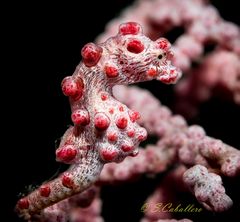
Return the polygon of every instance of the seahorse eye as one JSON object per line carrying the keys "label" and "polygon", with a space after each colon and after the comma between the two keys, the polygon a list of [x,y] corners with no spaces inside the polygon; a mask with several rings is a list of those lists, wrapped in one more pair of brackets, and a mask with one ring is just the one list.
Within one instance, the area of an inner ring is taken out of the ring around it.
{"label": "seahorse eye", "polygon": [[167,53],[165,52],[160,54],[159,53],[158,58],[159,60],[164,59],[162,58],[167,56]]}

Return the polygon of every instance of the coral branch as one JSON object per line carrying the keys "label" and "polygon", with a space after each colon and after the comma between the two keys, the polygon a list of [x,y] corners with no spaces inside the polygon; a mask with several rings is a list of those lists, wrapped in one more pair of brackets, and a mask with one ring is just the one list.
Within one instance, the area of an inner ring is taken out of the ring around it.
{"label": "coral branch", "polygon": [[[215,171],[219,171],[223,174],[230,177],[238,176],[240,173],[240,151],[226,144],[221,141],[207,136],[203,128],[199,126],[195,125],[188,127],[185,120],[180,115],[172,115],[170,110],[164,106],[148,92],[135,87],[128,88],[123,86],[117,86],[114,91],[115,94],[118,99],[126,104],[133,109],[139,110],[142,116],[141,120],[138,122],[146,128],[150,135],[156,135],[161,138],[157,145],[156,152],[160,152],[163,157],[170,152],[173,153],[170,157],[169,160],[174,156],[174,150],[179,154],[177,154],[180,162],[188,166],[192,166],[196,164],[201,164]],[[165,154],[161,151],[165,149],[168,150]]]}
{"label": "coral branch", "polygon": [[229,196],[226,195],[224,187],[222,186],[222,182],[221,177],[213,173],[208,173],[207,168],[204,168],[206,167],[200,165],[196,165],[185,172],[183,177],[184,181],[192,192],[193,192],[197,199],[202,205],[208,209],[213,211],[220,212],[224,211],[228,209],[232,206],[232,201]]}

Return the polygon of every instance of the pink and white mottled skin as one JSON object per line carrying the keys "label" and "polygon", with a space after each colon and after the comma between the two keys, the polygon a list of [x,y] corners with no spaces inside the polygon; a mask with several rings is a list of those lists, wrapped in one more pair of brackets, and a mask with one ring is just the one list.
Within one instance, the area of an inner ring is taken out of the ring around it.
{"label": "pink and white mottled skin", "polygon": [[101,44],[97,45],[93,43],[89,43],[84,46],[81,52],[83,59],[72,76],[66,77],[62,83],[62,88],[64,95],[69,96],[72,113],[72,119],[74,126],[69,128],[63,136],[59,147],[56,151],[57,160],[71,165],[69,169],[55,179],[45,184],[25,197],[19,200],[16,209],[20,216],[30,220],[32,215],[39,214],[43,209],[71,196],[82,192],[92,185],[98,178],[104,164],[110,162],[120,162],[127,156],[134,156],[138,153],[137,148],[140,142],[146,139],[147,135],[146,130],[137,124],[136,120],[140,117],[138,113],[131,110],[125,105],[117,101],[112,94],[112,87],[117,84],[129,84],[156,79],[168,84],[175,83],[182,73],[171,65],[172,53],[170,49],[170,44],[166,39],[161,38],[153,42],[143,34],[141,26],[135,22],[130,22],[120,25],[118,34]]}

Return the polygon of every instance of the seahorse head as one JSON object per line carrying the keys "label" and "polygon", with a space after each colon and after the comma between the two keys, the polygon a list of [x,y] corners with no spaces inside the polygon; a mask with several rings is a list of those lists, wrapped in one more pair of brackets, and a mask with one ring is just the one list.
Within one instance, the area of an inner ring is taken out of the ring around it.
{"label": "seahorse head", "polygon": [[93,43],[89,43],[82,48],[82,55],[84,64],[92,69],[96,69],[101,71],[111,85],[122,83],[128,84],[156,79],[166,83],[175,83],[181,75],[180,71],[171,65],[171,59],[173,56],[171,49],[171,45],[168,40],[164,38],[160,38],[155,41],[153,41],[144,35],[141,27],[138,23],[132,22],[124,23],[119,26],[119,30],[117,35],[108,39],[103,43],[99,45]]}

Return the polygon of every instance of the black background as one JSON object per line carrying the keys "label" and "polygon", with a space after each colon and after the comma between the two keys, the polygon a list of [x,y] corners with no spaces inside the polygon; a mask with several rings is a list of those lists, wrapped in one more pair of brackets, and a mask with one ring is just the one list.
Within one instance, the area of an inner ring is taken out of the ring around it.
{"label": "black background", "polygon": [[[2,74],[7,80],[2,79],[3,101],[7,100],[7,105],[3,106],[2,111],[6,111],[6,117],[2,114],[3,120],[7,121],[7,125],[4,129],[5,133],[2,139],[2,150],[8,152],[1,154],[3,165],[2,170],[2,198],[8,214],[6,221],[21,221],[13,212],[14,206],[18,198],[19,193],[23,191],[26,185],[38,184],[48,179],[58,171],[60,165],[55,162],[55,154],[54,141],[61,136],[71,122],[68,101],[62,94],[60,86],[61,80],[66,76],[72,74],[80,59],[80,50],[85,43],[93,41],[98,34],[103,32],[106,22],[117,16],[121,9],[133,2],[128,0],[116,0],[114,1],[81,1],[77,4],[72,4],[68,1],[54,4],[40,2],[24,3],[16,3],[10,2],[3,8],[3,29],[2,36],[6,38],[2,42],[6,48],[4,64],[7,69]],[[138,221],[141,216],[139,203],[143,202],[155,185],[153,181],[150,185],[148,180],[143,180],[139,183],[129,184],[114,188],[108,187],[103,190],[104,204],[103,213],[107,221]],[[203,125],[209,135],[221,139],[234,146],[240,147],[239,136],[239,107],[229,102],[214,98],[200,107],[200,115],[190,122]],[[238,8],[237,1],[221,1],[213,0],[213,4],[218,8],[223,18],[238,24],[240,20],[238,12],[233,12]],[[172,89],[155,82],[141,84],[149,89],[165,103],[171,107],[173,104]],[[205,213],[202,217],[194,219],[200,221],[207,218],[218,221],[233,218],[237,213],[224,214],[219,217],[211,213]],[[234,197],[237,203],[235,210],[240,209],[239,198],[233,190],[237,188],[232,186],[231,181],[225,181],[228,185],[228,193],[234,193]],[[157,93],[161,90],[161,95]]]}

